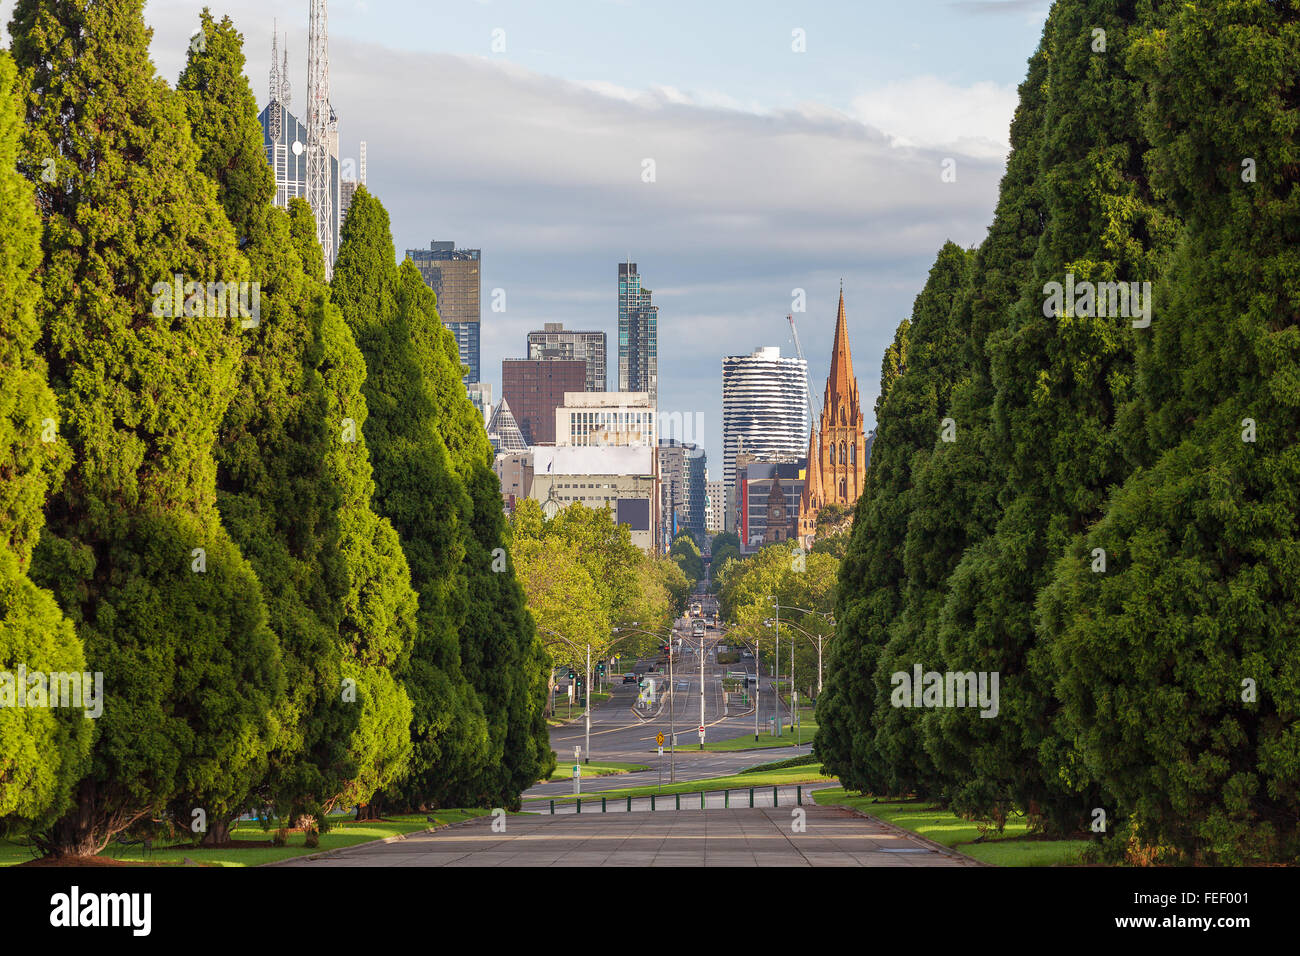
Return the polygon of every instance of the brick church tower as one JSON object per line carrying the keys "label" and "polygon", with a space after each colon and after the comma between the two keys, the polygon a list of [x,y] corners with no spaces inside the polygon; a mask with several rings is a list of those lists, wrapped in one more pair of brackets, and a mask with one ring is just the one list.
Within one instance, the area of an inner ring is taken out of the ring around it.
{"label": "brick church tower", "polygon": [[852,510],[864,488],[866,466],[864,420],[856,379],[853,373],[842,287],[841,287],[833,349],[820,420],[809,436],[808,466],[800,506],[798,533],[801,546],[809,548],[815,535],[817,514],[826,504],[836,504]]}

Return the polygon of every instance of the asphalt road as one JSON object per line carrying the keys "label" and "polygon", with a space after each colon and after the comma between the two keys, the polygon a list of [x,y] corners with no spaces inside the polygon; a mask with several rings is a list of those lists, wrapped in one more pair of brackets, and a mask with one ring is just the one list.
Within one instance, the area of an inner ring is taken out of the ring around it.
{"label": "asphalt road", "polygon": [[[592,709],[590,735],[582,718],[551,730],[551,744],[563,769],[574,764],[574,748],[581,745],[583,756],[592,760],[649,765],[650,771],[582,779],[583,793],[659,783],[661,758],[657,755],[656,734],[665,734],[662,780],[693,780],[733,773],[751,765],[810,753],[810,746],[716,753],[699,750],[700,682],[699,638],[693,638],[688,630],[683,635],[683,653],[674,657],[672,672],[674,688],[668,693],[659,692],[655,710],[647,716],[635,705],[639,686],[619,683],[622,675],[613,675],[612,699]],[[754,708],[737,712],[738,704],[729,713],[722,693],[722,679],[728,671],[754,671],[753,659],[743,659],[740,664],[717,665],[717,647],[726,637],[709,628],[704,638],[704,722],[707,742],[754,734]],[[767,735],[768,720],[773,714],[772,679],[762,676],[759,709],[761,733]],[[524,793],[525,798],[572,793],[572,781],[568,779],[534,786]],[[658,666],[650,673],[650,661],[638,662],[637,674],[655,680],[660,687],[668,687],[667,667]],[[667,744],[675,726],[678,746],[674,749]],[[559,703],[556,712],[565,714],[564,703]]]}

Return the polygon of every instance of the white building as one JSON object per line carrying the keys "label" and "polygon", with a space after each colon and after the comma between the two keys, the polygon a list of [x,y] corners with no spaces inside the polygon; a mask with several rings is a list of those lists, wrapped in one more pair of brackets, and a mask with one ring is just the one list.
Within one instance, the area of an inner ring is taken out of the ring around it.
{"label": "white building", "polygon": [[616,523],[629,526],[632,542],[646,552],[654,549],[658,512],[657,480],[655,474],[655,449],[651,446],[616,445],[612,446],[570,446],[538,446],[532,449],[533,467],[529,496],[540,503],[547,518],[576,502],[586,507],[612,509]]}
{"label": "white building", "polygon": [[556,409],[556,446],[642,446],[652,448],[657,445],[657,411],[648,392],[564,392],[564,403]]}
{"label": "white building", "polygon": [[722,363],[723,478],[726,499],[725,528],[734,531],[736,520],[735,478],[737,453],[744,452],[760,456],[800,455],[805,452],[809,433],[809,413],[807,399],[807,365],[805,360],[781,357],[779,347],[763,347],[746,356],[727,356]]}

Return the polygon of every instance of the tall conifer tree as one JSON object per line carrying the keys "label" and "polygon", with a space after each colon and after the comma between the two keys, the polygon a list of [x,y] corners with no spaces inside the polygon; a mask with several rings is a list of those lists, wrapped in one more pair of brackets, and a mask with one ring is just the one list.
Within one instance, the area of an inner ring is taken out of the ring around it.
{"label": "tall conifer tree", "polygon": [[999,673],[999,716],[968,728],[970,763],[982,768],[983,792],[966,791],[972,806],[999,818],[1011,805],[1029,812],[1036,825],[1070,829],[1086,823],[1100,796],[1080,779],[1071,741],[1055,733],[1050,667],[1042,652],[1032,616],[1037,595],[1069,538],[1100,516],[1107,490],[1128,474],[1136,450],[1122,441],[1116,410],[1133,396],[1134,354],[1143,331],[1133,321],[1079,297],[1051,316],[1048,283],[1156,282],[1177,231],[1177,221],[1153,194],[1142,167],[1147,144],[1136,116],[1143,97],[1142,83],[1125,65],[1132,41],[1159,21],[1148,2],[1117,6],[1109,0],[1057,0],[1043,32],[1047,59],[1038,182],[1043,222],[1028,282],[1005,327],[991,335],[988,344],[994,389],[988,452],[1002,479],[995,533],[972,546],[955,571],[945,608],[947,650],[954,661],[982,663],[974,669]]}
{"label": "tall conifer tree", "polygon": [[488,758],[470,792],[476,801],[517,806],[520,793],[538,780],[548,778],[554,764],[544,713],[544,692],[538,697],[533,689],[545,686],[546,671],[538,666],[537,635],[506,547],[506,522],[501,504],[500,483],[491,466],[493,455],[482,417],[465,393],[455,337],[440,322],[435,297],[409,258],[400,267],[396,301],[411,336],[411,343],[435,401],[435,423],[447,447],[454,471],[468,492],[470,509],[459,517],[467,532],[462,570],[467,586],[466,612],[458,630],[462,667],[483,705],[490,737]]}
{"label": "tall conifer tree", "polygon": [[437,403],[413,341],[412,331],[398,301],[398,274],[388,215],[382,204],[363,187],[357,187],[345,224],[330,290],[366,359],[365,395],[369,412],[365,433],[374,460],[377,510],[392,521],[410,565],[412,581],[419,595],[418,631],[412,654],[400,677],[412,697],[414,754],[408,779],[390,796],[412,806],[461,802],[472,797],[489,754],[489,735],[483,707],[462,669],[458,631],[464,620],[468,585],[462,572],[467,536],[463,516],[471,512],[472,501],[456,475],[436,421]]}
{"label": "tall conifer tree", "polygon": [[11,26],[14,58],[23,70],[28,90],[24,168],[33,180],[45,224],[41,346],[61,408],[73,461],[61,491],[51,499],[32,577],[50,589],[79,630],[90,670],[103,671],[106,697],[89,772],[77,787],[75,807],[41,838],[52,853],[94,853],[133,822],[168,805],[186,810],[183,826],[223,817],[244,801],[249,774],[263,762],[271,739],[270,718],[284,689],[277,642],[269,628],[257,578],[223,528],[217,511],[213,445],[239,370],[241,319],[196,289],[244,278],[231,229],[211,183],[200,173],[183,100],[154,74],[139,0],[19,0]]}
{"label": "tall conifer tree", "polygon": [[[1155,463],[1135,471],[1115,494],[1102,521],[1074,541],[1041,599],[1039,621],[1048,648],[1064,733],[1077,742],[1084,778],[1105,790],[1110,819],[1128,817],[1128,825],[1109,830],[1146,848],[1166,846],[1210,864],[1296,859],[1300,851],[1300,368],[1300,101],[1300,6],[1251,0],[1237,4],[1180,4],[1168,28],[1137,43],[1130,62],[1151,88],[1143,125],[1153,144],[1150,166],[1188,226],[1158,296],[1149,349],[1141,354],[1136,418],[1146,423]],[[1098,549],[1106,554],[1106,572],[1095,570]]]}
{"label": "tall conifer tree", "polygon": [[38,588],[28,577],[32,552],[41,531],[45,498],[69,464],[70,454],[59,432],[59,411],[46,378],[45,364],[35,351],[39,333],[34,305],[40,289],[31,277],[40,260],[40,228],[30,184],[16,171],[22,112],[14,65],[6,52],[0,50],[0,382],[0,580],[0,672],[13,683],[0,683],[0,824],[20,821],[38,826],[65,812],[73,786],[83,773],[94,724],[77,708],[24,707],[29,683],[19,679],[20,667],[31,673],[82,673],[85,667],[82,643],[48,591]]}
{"label": "tall conifer tree", "polygon": [[[224,522],[260,577],[272,627],[281,642],[288,692],[278,713],[269,764],[250,796],[251,807],[276,806],[282,813],[318,811],[322,801],[338,791],[349,772],[345,741],[358,729],[360,709],[341,700],[340,622],[347,583],[339,546],[338,512],[342,500],[327,461],[335,431],[327,421],[320,326],[324,313],[292,240],[288,213],[273,206],[275,183],[265,155],[255,100],[244,73],[242,38],[228,18],[217,23],[205,9],[199,24],[202,42],[193,42],[177,88],[186,95],[193,136],[201,151],[200,169],[213,180],[260,293],[259,322],[244,334],[245,355],[237,391],[226,414],[217,448],[219,505]],[[220,841],[224,827],[212,825],[209,835]]]}
{"label": "tall conifer tree", "polygon": [[[392,524],[377,514],[371,502],[376,491],[364,427],[369,414],[363,392],[366,364],[338,308],[330,300],[314,217],[304,199],[294,197],[289,204],[290,235],[305,272],[311,312],[319,329],[320,365],[326,396],[325,419],[332,433],[326,461],[328,473],[341,495],[338,516],[341,555],[347,588],[339,630],[343,689],[317,699],[312,725],[333,726],[340,718],[332,712],[341,703],[360,712],[345,719],[353,729],[342,752],[326,751],[323,765],[333,768],[337,789],[320,794],[326,809],[336,805],[364,807],[363,815],[374,815],[373,797],[405,776],[411,757],[412,701],[396,675],[408,659],[416,640],[418,600],[404,553]],[[321,735],[322,746],[329,746],[329,734]]]}

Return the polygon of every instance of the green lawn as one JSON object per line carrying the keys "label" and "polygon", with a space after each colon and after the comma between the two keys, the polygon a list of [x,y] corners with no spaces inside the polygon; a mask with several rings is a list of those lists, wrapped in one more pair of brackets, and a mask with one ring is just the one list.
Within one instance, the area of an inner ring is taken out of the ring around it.
{"label": "green lawn", "polygon": [[[252,866],[345,847],[387,837],[421,831],[434,826],[457,822],[490,813],[488,809],[453,810],[432,811],[435,822],[428,822],[423,814],[396,816],[381,822],[339,819],[328,833],[321,835],[319,848],[306,848],[304,833],[291,833],[284,847],[217,848],[210,849],[185,845],[168,848],[156,847],[147,857],[140,846],[123,847],[113,842],[100,856],[129,862],[156,865],[183,865],[186,857],[200,865],[229,867]],[[0,866],[10,866],[32,859],[32,852],[25,847],[4,840],[0,845]],[[232,834],[236,841],[269,841],[273,834],[257,825],[245,823],[237,826]]]}
{"label": "green lawn", "polygon": [[[809,712],[805,710],[797,739],[789,725],[784,726],[781,738],[767,734],[767,725],[761,726],[757,742],[752,731],[736,737],[720,740],[711,740],[706,736],[703,752],[729,752],[794,746],[811,743],[818,726]],[[697,733],[693,730],[686,733],[678,732],[678,751],[700,752]],[[657,746],[651,750],[657,754]]]}
{"label": "green lawn", "polygon": [[[728,789],[738,790],[745,789],[830,781],[835,779],[822,774],[820,764],[744,775],[737,775],[671,784],[666,784],[661,788],[653,785],[605,791],[582,795],[585,802],[604,796],[611,799],[624,799],[630,796],[641,797],[654,794],[697,793],[703,791],[713,792]],[[526,798],[525,805],[545,805],[552,797]],[[556,802],[573,802],[576,798],[569,795],[564,797],[555,797]]]}
{"label": "green lawn", "polygon": [[[610,762],[594,762],[587,764],[583,764],[581,770],[582,778],[596,777],[648,770],[648,766],[639,764]],[[553,781],[572,778],[572,762],[560,761],[549,779]]]}
{"label": "green lawn", "polygon": [[[555,716],[546,718],[549,726],[560,726],[578,720],[582,720],[585,710],[575,702],[571,710],[567,701],[560,702],[556,701]],[[593,708],[609,700],[612,695],[607,692],[592,692],[590,696]]]}
{"label": "green lawn", "polygon": [[1055,840],[1027,839],[1028,827],[1022,820],[1009,820],[1001,836],[990,832],[984,843],[973,843],[981,834],[977,822],[964,820],[943,809],[935,808],[924,801],[888,801],[874,802],[871,796],[853,795],[839,788],[817,791],[813,798],[818,804],[848,806],[918,834],[986,863],[1003,866],[1032,866],[1077,864],[1080,852],[1088,845],[1088,840]]}

